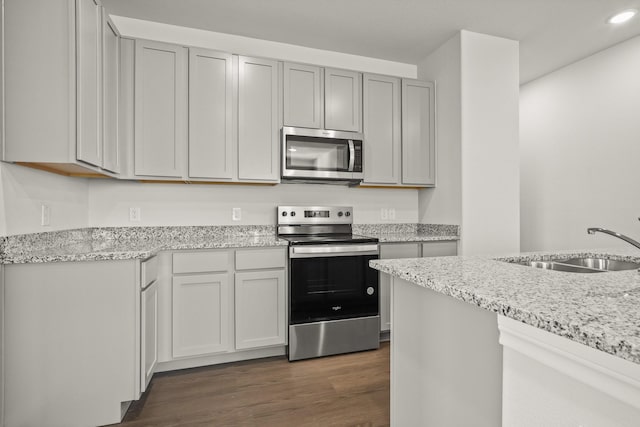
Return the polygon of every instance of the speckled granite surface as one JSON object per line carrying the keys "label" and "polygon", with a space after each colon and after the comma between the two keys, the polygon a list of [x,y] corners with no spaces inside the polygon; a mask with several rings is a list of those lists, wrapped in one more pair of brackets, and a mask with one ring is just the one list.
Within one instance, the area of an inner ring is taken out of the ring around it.
{"label": "speckled granite surface", "polygon": [[[0,262],[4,264],[79,261],[143,259],[153,255],[162,250],[176,250],[284,246],[288,243],[276,237],[276,226],[268,225],[250,225],[248,226],[166,226],[144,227],[108,227],[79,229],[11,236],[0,238]],[[354,224],[354,233],[380,238],[381,242],[425,241],[434,240],[450,240],[458,238],[458,226],[403,224]]]}
{"label": "speckled granite surface", "polygon": [[[640,364],[640,273],[635,270],[599,273],[570,273],[533,268],[486,257],[441,257],[430,258],[371,261],[371,265],[377,269],[416,284],[586,345],[636,363]],[[625,249],[532,253],[499,259],[515,261],[551,259],[558,256],[567,257],[603,256],[610,255],[614,259],[640,262],[640,253],[635,249]]]}
{"label": "speckled granite surface", "polygon": [[459,227],[455,225],[431,224],[353,224],[353,233],[378,238],[381,243],[421,242],[449,240],[459,240]]}
{"label": "speckled granite surface", "polygon": [[147,258],[163,250],[233,248],[279,246],[286,246],[287,242],[276,237],[274,226],[187,226],[183,227],[128,227],[94,228],[4,237],[4,249],[0,251],[1,262],[5,264],[81,261],[139,259]]}

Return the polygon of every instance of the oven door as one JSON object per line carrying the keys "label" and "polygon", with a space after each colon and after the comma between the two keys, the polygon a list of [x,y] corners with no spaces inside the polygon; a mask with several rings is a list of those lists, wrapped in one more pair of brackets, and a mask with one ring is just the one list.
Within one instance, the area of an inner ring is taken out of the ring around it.
{"label": "oven door", "polygon": [[375,316],[379,315],[378,272],[368,266],[370,260],[379,258],[377,244],[336,244],[332,245],[303,245],[290,247],[290,260],[289,279],[290,302],[289,323],[293,325],[317,321],[343,319],[368,316]]}

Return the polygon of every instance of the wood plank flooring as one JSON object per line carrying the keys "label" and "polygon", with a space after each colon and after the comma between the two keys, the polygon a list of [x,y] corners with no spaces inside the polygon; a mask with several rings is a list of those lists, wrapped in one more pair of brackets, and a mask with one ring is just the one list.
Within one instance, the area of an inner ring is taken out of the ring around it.
{"label": "wood plank flooring", "polygon": [[115,426],[129,427],[152,426],[294,426],[298,427],[327,426],[354,426],[369,427],[389,425],[389,368],[390,354],[389,343],[382,343],[379,350],[333,356],[290,363],[285,357],[279,357],[165,373],[156,374],[151,383],[149,391],[131,407],[123,422]]}

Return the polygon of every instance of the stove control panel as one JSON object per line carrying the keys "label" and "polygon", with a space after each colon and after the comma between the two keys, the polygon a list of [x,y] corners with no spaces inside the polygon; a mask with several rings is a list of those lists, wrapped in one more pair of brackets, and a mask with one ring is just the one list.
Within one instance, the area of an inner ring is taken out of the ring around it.
{"label": "stove control panel", "polygon": [[302,206],[279,206],[277,209],[277,221],[278,225],[307,224],[351,224],[353,219],[353,208],[341,206],[340,207]]}

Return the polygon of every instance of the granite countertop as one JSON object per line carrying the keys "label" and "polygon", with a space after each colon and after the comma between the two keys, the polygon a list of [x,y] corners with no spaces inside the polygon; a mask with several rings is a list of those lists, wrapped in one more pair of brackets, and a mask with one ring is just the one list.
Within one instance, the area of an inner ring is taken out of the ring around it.
{"label": "granite countertop", "polygon": [[599,273],[571,273],[534,268],[502,261],[544,260],[559,256],[566,257],[608,256],[613,259],[640,262],[640,255],[636,249],[624,249],[545,252],[520,254],[509,257],[447,257],[370,261],[371,266],[383,272],[505,316],[633,362],[640,364],[640,273],[634,270]]}
{"label": "granite countertop", "polygon": [[[275,225],[249,225],[247,226],[162,226],[140,227],[102,227],[29,234],[5,237],[0,237],[0,263],[7,264],[84,261],[145,259],[165,250],[188,250],[288,246],[288,241],[277,238]],[[354,233],[379,238],[381,242],[399,242],[441,240],[458,240],[458,226],[431,224],[353,224]]]}

